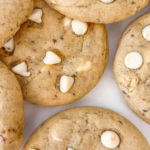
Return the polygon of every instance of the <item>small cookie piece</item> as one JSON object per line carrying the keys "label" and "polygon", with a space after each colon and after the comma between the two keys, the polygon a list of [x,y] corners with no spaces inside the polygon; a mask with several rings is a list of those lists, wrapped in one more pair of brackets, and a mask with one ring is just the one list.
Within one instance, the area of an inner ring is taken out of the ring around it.
{"label": "small cookie piece", "polygon": [[23,149],[24,150],[56,150],[54,149],[63,150],[107,150],[112,149],[127,150],[149,150],[150,146],[145,138],[137,128],[129,121],[115,112],[108,109],[101,108],[97,107],[77,107],[79,108],[74,108],[63,111],[57,114],[50,118],[39,126],[31,136],[28,140]]}
{"label": "small cookie piece", "polygon": [[121,20],[123,20],[133,15],[137,12],[143,8],[148,4],[149,0],[134,0],[136,1],[130,0],[81,0],[83,1],[75,0],[45,0],[50,6],[58,11],[63,14],[67,16],[84,22],[103,23],[110,23],[117,22]]}
{"label": "small cookie piece", "polygon": [[142,16],[137,19],[132,23],[127,28],[124,32],[120,40],[114,62],[114,75],[120,91],[123,95],[124,99],[128,105],[139,117],[145,121],[150,124],[150,47],[149,38],[150,32],[149,28],[150,20],[150,13]]}
{"label": "small cookie piece", "polygon": [[0,150],[19,150],[20,147],[23,139],[24,118],[23,99],[21,89],[17,80],[14,74],[10,71],[8,69],[1,61],[0,63]]}
{"label": "small cookie piece", "polygon": [[[0,49],[3,45],[5,48],[5,44],[10,41],[10,40],[15,34],[19,29],[21,24],[23,24],[28,18],[31,14],[33,9],[33,0],[0,0],[0,34]],[[7,51],[7,48],[6,49]]]}
{"label": "small cookie piece", "polygon": [[[105,25],[101,24],[84,23],[79,21],[74,20],[63,15],[52,9],[45,1],[41,0],[35,0],[35,8],[42,10],[42,23],[37,23],[33,21],[29,20],[21,26],[21,28],[14,37],[15,44],[15,48],[13,53],[9,57],[1,56],[1,60],[12,70],[13,69],[20,84],[22,88],[24,99],[34,104],[44,106],[50,106],[63,105],[68,104],[75,101],[79,99],[85,95],[93,89],[99,81],[106,67],[108,59],[108,40],[107,33]],[[19,64],[24,62],[21,69]]]}

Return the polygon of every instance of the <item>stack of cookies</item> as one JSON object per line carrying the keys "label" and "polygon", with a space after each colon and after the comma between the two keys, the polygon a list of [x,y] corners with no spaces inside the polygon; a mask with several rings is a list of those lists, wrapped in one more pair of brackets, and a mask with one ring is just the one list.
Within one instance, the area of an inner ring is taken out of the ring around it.
{"label": "stack of cookies", "polygon": [[[80,0],[0,0],[0,82],[0,150],[19,150],[23,139],[24,118],[23,99],[35,105],[48,107],[53,106],[66,105],[80,99],[92,90],[98,83],[104,72],[107,65],[109,52],[108,37],[106,28],[104,24],[109,23],[117,22],[127,18],[133,15],[147,5],[150,0]],[[39,126],[26,143],[23,150],[106,150],[110,149],[119,150],[150,150],[150,146],[145,138],[135,126],[125,118],[110,110],[92,106],[90,107],[81,107],[69,109],[59,113],[50,118]],[[150,28],[150,14],[146,14],[139,18],[126,28],[120,40],[114,62],[114,73],[116,81],[125,101],[128,105],[141,119],[150,124]]]}

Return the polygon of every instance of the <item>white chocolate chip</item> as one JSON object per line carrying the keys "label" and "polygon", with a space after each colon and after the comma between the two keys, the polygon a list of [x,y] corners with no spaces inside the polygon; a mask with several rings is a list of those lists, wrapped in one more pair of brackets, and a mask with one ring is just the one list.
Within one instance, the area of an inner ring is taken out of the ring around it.
{"label": "white chocolate chip", "polygon": [[24,62],[12,68],[12,70],[13,72],[22,76],[26,77],[30,76],[30,72],[27,72],[27,64]]}
{"label": "white chocolate chip", "polygon": [[52,138],[57,141],[61,141],[60,142],[64,140],[56,137],[52,134]]}
{"label": "white chocolate chip", "polygon": [[128,54],[125,59],[125,64],[128,68],[132,69],[136,69],[140,68],[143,62],[142,56],[138,53],[136,52],[132,52]]}
{"label": "white chocolate chip", "polygon": [[100,0],[104,3],[110,3],[114,2],[114,0]]}
{"label": "white chocolate chip", "polygon": [[52,1],[52,3],[54,4],[57,3],[53,0]]}
{"label": "white chocolate chip", "polygon": [[[49,136],[50,139],[52,136],[53,140],[54,140],[59,142],[67,140],[70,136],[72,132],[72,122],[73,124],[72,120],[66,119],[62,119],[60,120],[55,122],[52,126],[50,130],[50,136],[49,134],[50,138]],[[65,125],[65,129],[64,127]]]}
{"label": "white chocolate chip", "polygon": [[87,61],[85,64],[77,68],[77,72],[81,72],[88,71],[92,68],[92,65],[90,61]]}
{"label": "white chocolate chip", "polygon": [[56,64],[60,63],[61,61],[60,57],[54,53],[50,51],[49,50],[46,54],[45,58],[43,60],[44,63],[49,65]]}
{"label": "white chocolate chip", "polygon": [[67,150],[75,150],[72,148],[68,147]]}
{"label": "white chocolate chip", "polygon": [[106,131],[102,134],[101,139],[101,141],[104,146],[108,148],[114,148],[118,147],[118,146],[120,142],[120,138],[119,137],[115,132],[111,131]]}
{"label": "white chocolate chip", "polygon": [[64,75],[64,76],[61,77],[60,82],[60,91],[64,93],[66,93],[68,90],[69,92],[69,90],[72,86],[74,82],[74,78],[70,77]]}
{"label": "white chocolate chip", "polygon": [[40,9],[34,9],[32,14],[29,18],[29,20],[30,20],[37,23],[41,23],[42,21],[42,10]]}
{"label": "white chocolate chip", "polygon": [[4,140],[3,136],[0,136],[0,142],[4,141]]}
{"label": "white chocolate chip", "polygon": [[87,32],[88,26],[88,24],[87,23],[76,20],[73,20],[72,23],[72,28],[75,34],[79,35],[83,35]]}
{"label": "white chocolate chip", "polygon": [[67,26],[71,23],[72,19],[68,17],[65,17],[63,20],[64,27],[65,26]]}
{"label": "white chocolate chip", "polygon": [[31,150],[37,150],[35,149],[28,149]]}
{"label": "white chocolate chip", "polygon": [[12,52],[14,49],[14,39],[12,37],[3,47],[7,50],[5,51]]}
{"label": "white chocolate chip", "polygon": [[142,32],[144,38],[148,41],[150,41],[150,25],[149,25],[145,27]]}

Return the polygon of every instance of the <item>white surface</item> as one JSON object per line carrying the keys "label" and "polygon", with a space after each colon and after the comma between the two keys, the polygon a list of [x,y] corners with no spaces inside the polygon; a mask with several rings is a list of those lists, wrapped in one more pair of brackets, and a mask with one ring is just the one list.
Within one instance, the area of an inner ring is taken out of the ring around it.
{"label": "white surface", "polygon": [[111,109],[115,111],[129,120],[141,131],[146,138],[150,145],[150,125],[149,125],[140,119],[139,119],[137,115],[134,114],[126,104],[123,99],[123,98],[118,89],[113,75],[113,69],[112,67],[115,54],[117,47],[118,41],[123,31],[127,26],[130,23],[136,18],[141,15],[150,12],[150,2],[149,5],[135,15],[123,21],[116,23],[107,25],[108,32],[109,36],[109,41],[110,49],[109,60],[108,65],[104,74],[99,83],[91,92],[81,99],[69,105],[65,106],[53,107],[49,107],[47,108],[35,106],[26,102],[24,102],[25,110],[25,120],[24,139],[22,146],[23,146],[29,137],[36,128],[44,121],[53,115],[63,110],[74,107],[83,106],[97,106]]}
{"label": "white surface", "polygon": [[68,17],[65,17],[63,21],[64,25],[64,26],[68,26],[72,21],[72,19]]}

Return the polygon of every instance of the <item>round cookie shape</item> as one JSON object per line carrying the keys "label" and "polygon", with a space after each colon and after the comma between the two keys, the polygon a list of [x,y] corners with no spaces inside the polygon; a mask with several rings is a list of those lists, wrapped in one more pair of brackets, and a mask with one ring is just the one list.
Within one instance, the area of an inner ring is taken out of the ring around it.
{"label": "round cookie shape", "polygon": [[[123,150],[131,149],[142,150],[149,150],[150,147],[144,136],[141,133],[134,125],[125,118],[121,116],[115,112],[107,109],[96,107],[79,107],[63,111],[53,116],[39,126],[34,132],[28,140],[23,149],[24,150],[48,150],[46,149],[52,150],[56,149],[63,150],[91,150],[89,149],[102,150],[116,149]],[[117,145],[113,148],[114,144],[111,148],[105,147],[111,144],[106,142],[108,136],[112,136],[111,137],[112,142],[116,138]],[[102,144],[105,142],[106,146]],[[106,133],[108,135],[103,135]]]}
{"label": "round cookie shape", "polygon": [[[79,35],[74,32],[72,26],[72,19],[68,18],[49,7],[49,6],[45,1],[41,0],[35,0],[35,8],[42,9],[42,23],[37,23],[29,20],[21,26],[21,28],[14,37],[15,45],[14,53],[8,57],[2,56],[1,54],[1,59],[10,69],[14,71],[23,91],[23,95],[25,100],[37,105],[46,106],[50,106],[63,105],[68,104],[75,101],[79,99],[85,95],[93,89],[99,81],[106,67],[108,59],[108,42],[107,31],[105,25],[101,24],[96,24],[88,23],[88,27],[83,24],[82,29],[84,29],[84,35]],[[85,33],[85,27],[89,28]]]}
{"label": "round cookie shape", "polygon": [[63,14],[71,18],[85,22],[102,23],[110,23],[117,22],[121,20],[123,20],[133,15],[138,11],[145,7],[148,4],[149,0],[135,0],[137,1],[129,0],[85,0],[80,1],[78,0],[45,0],[50,6],[58,11]]}
{"label": "round cookie shape", "polygon": [[31,14],[33,9],[33,0],[0,0],[0,19],[0,48],[6,44],[15,34],[19,29],[21,25],[22,24],[26,21]]}
{"label": "round cookie shape", "polygon": [[[137,19],[127,27],[122,36],[120,40],[114,62],[114,73],[116,81],[118,85],[119,89],[123,96],[125,101],[128,105],[139,117],[145,121],[150,124],[150,71],[149,73],[150,67],[150,44],[148,40],[144,38],[143,34],[143,30],[150,24],[150,13],[142,16]],[[127,66],[125,62],[126,58],[130,55],[130,62]],[[129,54],[133,54],[132,56]]]}
{"label": "round cookie shape", "polygon": [[0,63],[0,149],[3,150],[8,150],[12,149],[15,150],[19,150],[20,147],[23,139],[24,118],[23,99],[20,86],[14,74],[1,62]]}

